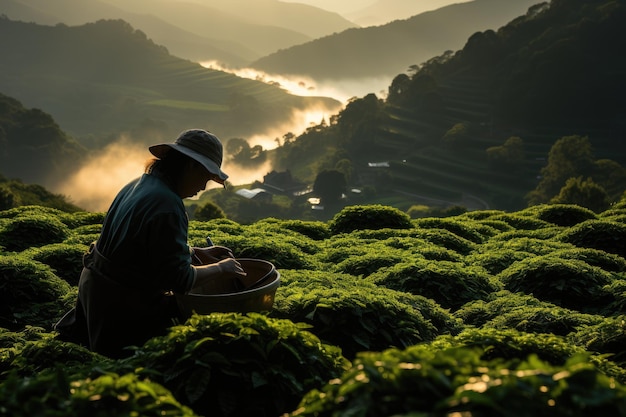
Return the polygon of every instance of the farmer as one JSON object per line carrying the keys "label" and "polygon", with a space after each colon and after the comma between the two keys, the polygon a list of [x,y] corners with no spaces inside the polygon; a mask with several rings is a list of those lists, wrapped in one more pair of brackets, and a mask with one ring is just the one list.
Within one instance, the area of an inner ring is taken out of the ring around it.
{"label": "farmer", "polygon": [[140,346],[151,337],[164,333],[178,315],[173,293],[187,293],[220,275],[236,278],[246,274],[229,249],[221,246],[211,246],[207,248],[189,248],[188,243],[188,217],[182,200],[204,190],[209,180],[223,184],[228,177],[221,169],[223,151],[222,144],[216,136],[204,130],[193,129],[182,132],[175,142],[150,146],[149,151],[156,157],[148,161],[144,174],[128,184],[119,192],[107,212],[99,239],[91,245],[89,253],[85,255],[76,306],[55,326],[63,339],[85,344],[92,350],[110,357],[119,358],[132,353],[124,348],[128,346]]}

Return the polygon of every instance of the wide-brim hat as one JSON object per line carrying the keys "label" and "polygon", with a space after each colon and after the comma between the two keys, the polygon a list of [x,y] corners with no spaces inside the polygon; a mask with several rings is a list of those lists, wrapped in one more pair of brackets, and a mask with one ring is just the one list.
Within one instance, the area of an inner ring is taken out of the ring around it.
{"label": "wide-brim hat", "polygon": [[199,129],[189,129],[181,133],[174,143],[166,143],[153,145],[149,147],[149,151],[158,158],[162,158],[172,149],[182,153],[193,159],[199,163],[212,174],[216,176],[215,181],[223,185],[228,175],[221,170],[221,166],[223,157],[223,147],[219,139],[213,134],[205,130]]}

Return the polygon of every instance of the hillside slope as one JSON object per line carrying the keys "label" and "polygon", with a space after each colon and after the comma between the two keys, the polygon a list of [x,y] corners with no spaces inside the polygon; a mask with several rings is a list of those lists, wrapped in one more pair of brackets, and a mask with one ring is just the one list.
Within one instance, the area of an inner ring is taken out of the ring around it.
{"label": "hillside slope", "polygon": [[477,0],[466,3],[450,5],[434,11],[423,13],[406,20],[397,21],[381,26],[352,29],[273,53],[250,64],[251,67],[270,73],[306,75],[318,79],[348,79],[374,77],[391,77],[446,51],[460,49],[471,34],[488,29],[496,29],[523,13],[539,0]]}
{"label": "hillside slope", "polygon": [[339,104],[332,99],[299,97],[290,95],[278,87],[253,80],[243,79],[227,73],[204,68],[198,64],[172,56],[165,48],[150,41],[145,34],[122,21],[105,21],[72,27],[58,25],[54,27],[13,21],[0,18],[0,54],[3,58],[0,73],[0,91],[23,102],[25,106],[39,108],[51,114],[64,130],[78,139],[91,135],[100,138],[142,126],[146,123],[165,126],[175,133],[190,126],[210,126],[224,137],[257,133],[276,123],[285,121],[294,109],[304,110],[308,105],[317,105],[330,110]]}
{"label": "hillside slope", "polygon": [[[335,169],[341,158],[349,157],[353,186],[399,191],[407,195],[451,202],[461,201],[466,197],[486,201],[492,209],[521,209],[528,203],[526,196],[543,181],[552,146],[563,137],[580,137],[590,148],[569,149],[570,155],[562,160],[561,173],[550,188],[559,191],[571,177],[591,178],[609,191],[612,199],[626,189],[624,166],[626,162],[626,107],[623,99],[626,95],[626,59],[615,51],[626,49],[626,8],[622,2],[605,1],[555,0],[549,5],[538,5],[497,31],[490,30],[472,35],[462,50],[432,58],[411,75],[401,74],[394,78],[385,101],[372,94],[350,102],[330,126],[320,126],[297,138],[295,142],[275,150],[281,167],[311,181],[320,169]],[[311,149],[320,149],[322,143],[333,152],[312,157]],[[386,161],[388,168],[370,168],[368,162]],[[302,167],[317,167],[306,172]]]}

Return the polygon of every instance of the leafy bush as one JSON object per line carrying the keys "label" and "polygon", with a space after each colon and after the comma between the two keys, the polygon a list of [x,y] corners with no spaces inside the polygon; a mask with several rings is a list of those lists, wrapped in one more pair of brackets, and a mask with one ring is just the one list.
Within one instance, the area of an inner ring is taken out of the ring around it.
{"label": "leafy bush", "polygon": [[489,250],[485,252],[475,253],[469,255],[465,258],[468,264],[479,266],[483,268],[491,274],[496,275],[516,262],[536,255],[526,252],[507,248],[503,248],[498,250]]}
{"label": "leafy bush", "polygon": [[88,250],[88,246],[83,244],[75,244],[60,243],[43,246],[39,248],[34,248],[23,251],[23,256],[45,264],[51,267],[54,273],[59,277],[63,279],[71,285],[77,285],[82,271],[83,265],[82,261],[84,253]]}
{"label": "leafy bush", "polygon": [[240,236],[225,238],[219,244],[230,248],[237,258],[246,258],[263,259],[273,263],[276,268],[295,269],[315,269],[315,264],[314,259],[306,255],[303,251],[286,241],[278,235],[269,235],[264,237]]}
{"label": "leafy bush", "polygon": [[558,250],[575,248],[573,245],[568,244],[557,241],[524,236],[516,236],[508,233],[504,233],[495,237],[485,244],[481,245],[479,252],[483,253],[494,252],[500,250],[512,250],[516,252],[528,253],[536,255],[548,255]]}
{"label": "leafy bush", "polygon": [[321,272],[283,271],[285,282],[277,293],[272,316],[289,319],[295,322],[303,322],[312,326],[311,330],[323,341],[340,347],[347,358],[353,358],[357,352],[367,350],[381,350],[392,346],[404,347],[417,343],[434,339],[438,334],[458,332],[458,323],[440,307],[415,297],[380,287],[350,275],[325,273]]}
{"label": "leafy bush", "polygon": [[189,408],[180,404],[167,389],[147,379],[141,379],[133,374],[120,375],[114,374],[106,374],[93,379],[73,379],[60,367],[54,370],[41,373],[33,378],[21,378],[12,376],[0,386],[0,416],[23,417],[39,416],[41,417],[74,416],[138,416],[152,417],[169,416],[192,417],[197,415]]}
{"label": "leafy bush", "polygon": [[490,294],[489,300],[478,300],[470,302],[454,313],[455,317],[460,317],[466,324],[478,327],[493,327],[499,329],[512,329],[528,333],[551,333],[562,336],[566,335],[576,330],[578,326],[596,323],[602,318],[598,315],[584,314],[563,308],[550,303],[541,301],[530,295],[518,294],[513,294],[506,290]]}
{"label": "leafy bush", "polygon": [[0,381],[8,376],[9,371],[22,378],[34,377],[43,371],[52,370],[62,364],[65,370],[81,377],[86,377],[96,368],[105,368],[113,366],[112,361],[107,358],[75,344],[61,341],[55,338],[56,333],[43,333],[43,329],[39,328],[39,333],[24,334],[24,332],[15,333],[9,332],[0,332],[0,338],[5,340],[5,347],[1,348],[3,353],[0,357]]}
{"label": "leafy bush", "polygon": [[474,222],[466,221],[462,222],[455,219],[445,218],[425,218],[423,219],[416,220],[412,222],[416,228],[434,229],[444,229],[449,231],[460,237],[468,240],[474,243],[481,243],[485,240],[485,236],[478,230],[484,230],[484,226],[480,229],[473,224]]}
{"label": "leafy bush", "polygon": [[60,315],[64,307],[62,300],[70,291],[69,284],[54,274],[48,266],[41,263],[29,260],[21,256],[0,256],[0,327],[11,329],[19,329],[27,325],[41,326],[48,329]]}
{"label": "leafy bush", "polygon": [[215,313],[203,316],[194,315],[183,325],[172,327],[168,335],[151,339],[125,362],[132,369],[138,368],[139,375],[145,374],[170,389],[178,400],[190,406],[200,415],[213,416],[275,416],[293,409],[304,393],[312,389],[321,387],[326,381],[339,375],[348,364],[337,347],[322,344],[316,336],[290,321],[269,318],[260,314],[251,313],[247,315]]}
{"label": "leafy bush", "polygon": [[0,230],[0,244],[8,251],[13,251],[18,252],[31,247],[37,247],[49,244],[62,242],[69,235],[69,228],[56,217],[49,215],[25,215],[16,217],[8,224]]}
{"label": "leafy bush", "polygon": [[588,248],[574,248],[570,249],[562,249],[552,252],[552,256],[564,259],[577,259],[585,262],[590,265],[599,267],[606,271],[617,272],[622,272],[626,271],[626,260],[625,258],[615,254],[596,249]]}
{"label": "leafy bush", "polygon": [[565,337],[550,334],[528,333],[511,329],[498,329],[488,327],[480,329],[467,328],[455,336],[443,336],[434,341],[431,346],[444,349],[452,347],[460,347],[479,348],[481,360],[523,360],[532,354],[553,365],[564,365],[570,357],[586,353],[582,347],[571,344]]}
{"label": "leafy bush", "polygon": [[309,392],[290,416],[315,417],[452,415],[586,416],[598,413],[604,415],[622,415],[626,410],[626,387],[616,383],[588,362],[587,357],[583,354],[570,358],[565,364],[558,366],[545,362],[532,355],[523,359],[500,362],[486,361],[480,358],[480,351],[464,348],[454,348],[437,351],[423,346],[414,346],[402,351],[396,349],[362,354],[342,376],[326,385],[323,389]]}
{"label": "leafy bush", "polygon": [[560,240],[581,247],[597,249],[610,253],[616,254],[622,257],[626,258],[626,224],[603,220],[588,220],[564,231],[559,237]]}
{"label": "leafy bush", "polygon": [[526,216],[521,212],[517,213],[506,213],[493,216],[488,219],[493,220],[499,220],[504,222],[508,224],[512,227],[517,230],[535,230],[552,226],[552,224],[546,221],[534,217]]}
{"label": "leafy bush", "polygon": [[314,240],[323,240],[329,238],[331,235],[329,227],[327,223],[319,221],[288,220],[286,220],[281,222],[281,227],[294,231]]}
{"label": "leafy bush", "polygon": [[502,272],[498,276],[505,288],[513,292],[522,292],[528,294],[532,294],[540,300],[551,302],[560,306],[580,311],[592,312],[603,306],[609,299],[603,287],[612,281],[613,277],[610,273],[581,261],[573,259],[563,259],[548,255],[530,258],[516,263]]}
{"label": "leafy bush", "polygon": [[607,306],[601,310],[601,313],[606,316],[611,316],[626,313],[626,277],[622,276],[622,279],[617,279],[611,283],[607,285],[604,289],[607,293],[612,294],[614,299]]}
{"label": "leafy bush", "polygon": [[609,359],[621,365],[626,365],[626,315],[619,315],[621,316],[603,318],[600,322],[581,327],[579,331],[571,335],[569,339],[574,343],[578,345],[583,346],[586,350],[607,355]]}
{"label": "leafy bush", "polygon": [[451,250],[463,255],[467,255],[476,248],[476,244],[449,231],[444,229],[433,229],[429,230],[419,229],[413,235],[440,246],[449,250]]}
{"label": "leafy bush", "polygon": [[387,206],[377,205],[370,205],[362,206],[358,205],[345,207],[341,211],[337,213],[329,223],[329,227],[332,234],[349,233],[356,230],[371,229],[375,230],[382,229],[409,229],[413,227],[410,216],[399,209]]}
{"label": "leafy bush", "polygon": [[414,262],[404,262],[385,269],[371,275],[370,279],[377,284],[394,290],[407,292],[433,299],[444,308],[456,310],[469,301],[486,298],[488,294],[498,289],[490,281],[489,277],[485,270],[453,262],[445,261],[434,262],[425,260],[418,260]]}
{"label": "leafy bush", "polygon": [[541,220],[560,226],[569,227],[591,219],[597,219],[598,216],[590,209],[576,205],[570,204],[553,204],[551,205],[542,205],[535,208],[536,217]]}
{"label": "leafy bush", "polygon": [[398,255],[387,255],[383,254],[379,255],[366,254],[361,256],[354,256],[347,259],[336,265],[335,269],[337,272],[350,274],[356,276],[364,276],[366,277],[384,267],[388,267],[398,263],[402,262],[403,258]]}

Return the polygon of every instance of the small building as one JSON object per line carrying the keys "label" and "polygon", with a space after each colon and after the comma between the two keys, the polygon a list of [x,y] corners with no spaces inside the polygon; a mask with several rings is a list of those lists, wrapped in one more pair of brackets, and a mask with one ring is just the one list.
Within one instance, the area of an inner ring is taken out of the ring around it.
{"label": "small building", "polygon": [[240,189],[236,191],[236,194],[244,198],[268,203],[272,202],[272,194],[265,190],[261,188],[257,188],[253,189]]}

